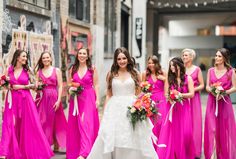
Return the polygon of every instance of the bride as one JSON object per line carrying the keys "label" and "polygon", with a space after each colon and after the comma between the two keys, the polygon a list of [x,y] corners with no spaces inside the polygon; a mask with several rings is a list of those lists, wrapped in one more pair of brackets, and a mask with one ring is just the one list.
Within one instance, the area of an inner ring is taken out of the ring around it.
{"label": "bride", "polygon": [[114,54],[114,59],[113,64],[107,78],[107,92],[106,101],[107,101],[104,113],[99,132],[99,134],[87,159],[159,159],[153,147],[151,136],[152,136],[152,125],[149,119],[145,121],[137,123],[134,130],[127,116],[128,106],[132,105],[135,100],[135,96],[139,91],[139,86],[140,78],[138,72],[134,69],[134,65],[128,52],[126,48],[122,47],[121,48],[117,48]]}

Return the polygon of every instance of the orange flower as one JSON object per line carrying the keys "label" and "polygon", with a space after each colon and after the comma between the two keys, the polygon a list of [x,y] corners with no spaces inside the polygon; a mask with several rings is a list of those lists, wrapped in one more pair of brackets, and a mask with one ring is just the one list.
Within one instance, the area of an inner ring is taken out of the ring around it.
{"label": "orange flower", "polygon": [[72,82],[71,85],[73,87],[80,87],[82,85],[80,83],[76,82]]}
{"label": "orange flower", "polygon": [[142,105],[142,101],[139,99],[135,101],[134,106],[136,109],[140,109]]}
{"label": "orange flower", "polygon": [[222,83],[220,82],[216,82],[212,84],[212,87],[216,87],[221,86]]}

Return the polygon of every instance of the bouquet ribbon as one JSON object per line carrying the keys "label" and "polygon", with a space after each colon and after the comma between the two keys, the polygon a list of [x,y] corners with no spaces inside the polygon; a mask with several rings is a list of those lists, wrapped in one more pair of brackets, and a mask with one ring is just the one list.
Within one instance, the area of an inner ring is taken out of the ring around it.
{"label": "bouquet ribbon", "polygon": [[74,98],[74,103],[73,116],[75,116],[79,114],[78,105],[77,95],[75,95]]}
{"label": "bouquet ribbon", "polygon": [[42,99],[43,93],[42,91],[39,91],[39,96],[35,101],[39,104]]}
{"label": "bouquet ribbon", "polygon": [[171,106],[171,107],[166,117],[165,124],[167,121],[167,117],[169,121],[172,122],[172,112],[174,107],[176,103],[175,101]]}
{"label": "bouquet ribbon", "polygon": [[8,92],[7,101],[9,105],[9,109],[13,108],[12,107],[12,94],[10,90]]}
{"label": "bouquet ribbon", "polygon": [[225,103],[226,102],[228,104],[229,104],[225,99],[223,95],[217,94],[216,97],[216,106],[215,115],[217,118],[218,114],[218,106],[219,108],[218,103],[218,98],[221,96]]}

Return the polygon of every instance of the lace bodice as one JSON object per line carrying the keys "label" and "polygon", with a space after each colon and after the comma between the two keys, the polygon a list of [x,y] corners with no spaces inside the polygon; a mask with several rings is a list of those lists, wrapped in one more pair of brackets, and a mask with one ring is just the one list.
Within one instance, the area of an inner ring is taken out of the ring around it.
{"label": "lace bodice", "polygon": [[112,83],[112,90],[113,96],[126,96],[135,95],[135,85],[134,80],[130,77],[124,81],[122,81],[116,78],[113,78]]}

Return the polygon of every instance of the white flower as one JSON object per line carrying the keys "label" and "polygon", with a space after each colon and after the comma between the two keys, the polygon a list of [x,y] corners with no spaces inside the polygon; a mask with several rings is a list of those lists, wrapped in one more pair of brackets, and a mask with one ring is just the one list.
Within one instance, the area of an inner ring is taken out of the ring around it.
{"label": "white flower", "polygon": [[72,92],[77,90],[77,88],[75,87],[70,87],[69,89],[69,93],[73,93]]}
{"label": "white flower", "polygon": [[136,110],[133,106],[130,110],[131,114],[132,113],[136,112]]}

